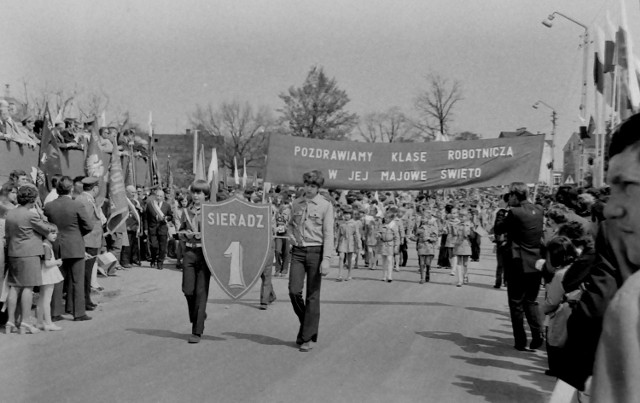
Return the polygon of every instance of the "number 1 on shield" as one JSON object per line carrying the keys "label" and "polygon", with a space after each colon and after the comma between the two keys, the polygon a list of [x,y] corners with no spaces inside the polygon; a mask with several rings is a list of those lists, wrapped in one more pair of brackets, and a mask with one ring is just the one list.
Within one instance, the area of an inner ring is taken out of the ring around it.
{"label": "number 1 on shield", "polygon": [[237,241],[233,241],[225,251],[224,254],[225,257],[230,257],[230,271],[228,287],[232,288],[244,288],[246,287],[243,276],[243,249],[241,244]]}

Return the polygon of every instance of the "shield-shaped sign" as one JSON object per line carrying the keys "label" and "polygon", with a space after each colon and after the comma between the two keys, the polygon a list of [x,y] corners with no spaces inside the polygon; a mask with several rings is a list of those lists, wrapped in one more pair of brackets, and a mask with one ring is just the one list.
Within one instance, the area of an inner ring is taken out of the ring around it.
{"label": "shield-shaped sign", "polygon": [[267,204],[252,204],[234,197],[219,203],[202,205],[202,230],[203,252],[209,268],[214,278],[223,290],[230,296],[235,299],[239,298],[250,290],[260,276],[264,267],[270,268],[272,256],[271,251],[272,236],[271,221],[271,206]]}

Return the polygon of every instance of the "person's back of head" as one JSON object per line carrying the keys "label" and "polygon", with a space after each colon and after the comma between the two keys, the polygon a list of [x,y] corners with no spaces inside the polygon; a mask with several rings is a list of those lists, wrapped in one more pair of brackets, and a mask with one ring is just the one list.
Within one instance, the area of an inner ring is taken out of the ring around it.
{"label": "person's back of head", "polygon": [[528,187],[525,183],[521,182],[513,182],[510,186],[510,194],[515,197],[518,202],[522,202],[527,200],[528,196]]}

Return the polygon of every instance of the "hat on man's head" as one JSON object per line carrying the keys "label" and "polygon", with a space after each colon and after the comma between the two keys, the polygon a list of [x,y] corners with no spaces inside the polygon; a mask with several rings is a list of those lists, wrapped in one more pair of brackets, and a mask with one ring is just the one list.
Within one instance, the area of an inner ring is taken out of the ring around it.
{"label": "hat on man's head", "polygon": [[83,185],[94,185],[98,183],[99,182],[99,178],[91,176],[81,179],[83,180],[81,181]]}
{"label": "hat on man's head", "polygon": [[131,192],[135,192],[137,191],[135,187],[136,186],[131,185],[127,185],[125,189],[127,190],[125,191]]}

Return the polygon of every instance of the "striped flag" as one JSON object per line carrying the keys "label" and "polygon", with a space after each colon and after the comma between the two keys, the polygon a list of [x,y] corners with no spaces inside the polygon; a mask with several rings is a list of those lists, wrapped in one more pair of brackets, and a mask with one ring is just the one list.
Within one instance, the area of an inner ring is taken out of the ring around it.
{"label": "striped flag", "polygon": [[247,179],[246,158],[243,158],[243,171],[242,184],[242,188],[245,189],[246,189]]}
{"label": "striped flag", "polygon": [[219,171],[217,155],[217,151],[215,147],[212,150],[212,156],[208,171],[207,178],[208,183],[209,181],[210,187],[211,195],[216,195],[218,191],[219,177]]}
{"label": "striped flag", "polygon": [[129,209],[128,199],[126,195],[123,172],[118,147],[114,144],[109,171],[109,184],[108,188],[109,210],[109,215],[107,219],[105,235],[108,235],[117,232],[126,232],[125,224],[128,217]]}
{"label": "striped flag", "polygon": [[204,145],[201,145],[199,151],[198,155],[195,175],[195,179],[198,180],[207,180],[207,175],[205,169],[205,164]]}
{"label": "striped flag", "polygon": [[237,187],[240,183],[239,177],[238,173],[237,162],[236,156],[234,156],[234,180]]}

